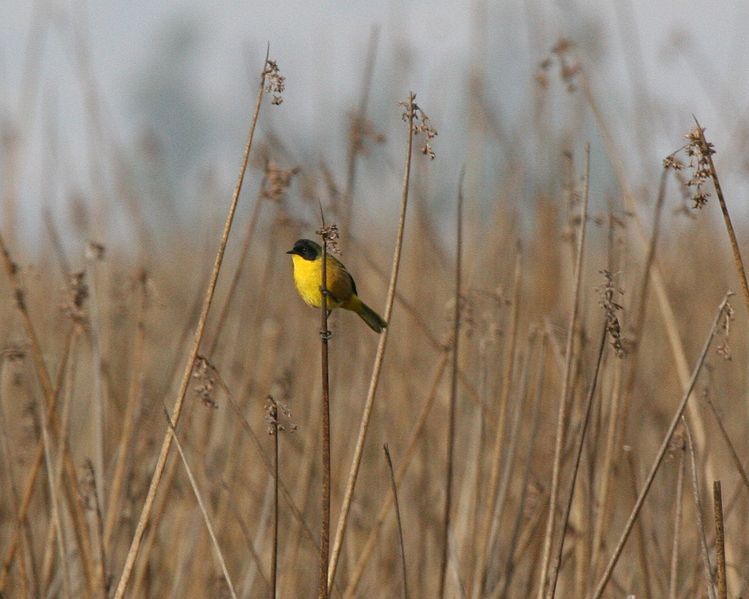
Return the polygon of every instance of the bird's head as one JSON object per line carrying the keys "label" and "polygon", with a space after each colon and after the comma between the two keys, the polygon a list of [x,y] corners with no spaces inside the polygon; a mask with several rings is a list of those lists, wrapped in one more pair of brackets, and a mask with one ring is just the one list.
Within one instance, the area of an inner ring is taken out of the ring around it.
{"label": "bird's head", "polygon": [[286,254],[297,255],[306,260],[313,261],[321,255],[322,249],[320,245],[313,241],[306,239],[298,239],[295,243],[292,249],[286,252]]}

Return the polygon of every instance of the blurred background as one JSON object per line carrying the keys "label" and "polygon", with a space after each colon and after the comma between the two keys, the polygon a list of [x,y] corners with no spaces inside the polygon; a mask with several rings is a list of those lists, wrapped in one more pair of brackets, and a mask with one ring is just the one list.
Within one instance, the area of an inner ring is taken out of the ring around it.
{"label": "blurred background", "polygon": [[[396,104],[412,88],[439,127],[443,164],[466,162],[474,182],[497,173],[511,151],[539,162],[538,148],[526,140],[521,149],[514,141],[533,117],[537,69],[560,37],[573,39],[615,138],[622,147],[637,147],[653,161],[678,148],[694,113],[720,148],[729,142],[744,148],[749,42],[743,32],[749,19],[749,6],[739,0],[703,3],[626,1],[486,2],[387,2],[179,3],[7,2],[0,28],[0,113],[5,138],[20,136],[19,202],[25,227],[33,230],[45,205],[61,220],[72,195],[92,193],[91,170],[108,168],[96,144],[114,145],[145,187],[138,196],[144,210],[168,223],[175,217],[189,218],[202,194],[196,192],[208,171],[224,186],[232,182],[249,112],[256,70],[268,43],[289,82],[283,104],[260,129],[273,132],[298,154],[324,154],[333,174],[344,176],[348,113],[359,104],[371,36],[376,38],[367,112],[376,128],[386,132],[399,117]],[[362,181],[378,180],[392,156],[392,139],[361,168]],[[438,189],[452,189],[457,179],[457,169],[438,168],[432,175]],[[569,124],[570,112],[553,103],[548,112],[561,133]],[[595,160],[599,194],[611,192],[604,158]],[[160,181],[149,189],[148,152],[158,152]],[[593,142],[596,157],[597,132],[583,120],[581,134]],[[624,154],[630,168],[658,168],[635,162],[632,151]],[[37,175],[39,169],[56,169],[45,184]],[[440,211],[448,198],[439,193],[432,200]],[[363,207],[377,206],[377,198],[368,198]],[[489,120],[497,131],[486,131]]]}
{"label": "blurred background", "polygon": [[[737,294],[716,322],[715,312],[726,291],[742,284],[711,179],[686,138],[697,117],[717,152],[714,157],[741,251],[746,247],[749,132],[749,3],[730,1],[280,2],[115,2],[34,0],[1,4],[0,35],[0,223],[5,273],[0,279],[0,588],[10,597],[110,597],[120,578],[166,429],[164,406],[172,407],[184,371],[192,377],[178,431],[185,457],[172,450],[128,590],[133,597],[270,596],[274,510],[279,511],[278,597],[316,596],[320,518],[319,316],[295,295],[287,249],[319,228],[319,204],[340,229],[342,255],[365,302],[383,313],[400,207],[407,131],[402,106],[410,91],[438,134],[426,149],[424,131],[415,137],[406,230],[390,335],[332,594],[347,597],[399,597],[404,576],[415,597],[436,597],[440,577],[451,379],[457,382],[447,597],[525,597],[537,594],[551,557],[559,552],[557,597],[590,597],[599,582],[694,369],[698,383],[603,597],[714,597],[721,578],[712,481],[723,483],[728,596],[747,593],[749,482],[742,465],[749,449],[747,297]],[[333,531],[340,516],[378,338],[350,312],[331,315]],[[286,83],[277,100],[265,94],[247,175],[197,363],[185,364],[238,171],[267,46]],[[403,519],[407,574],[402,574],[384,442],[392,452]],[[465,169],[462,292],[456,299],[456,213],[459,177]],[[283,431],[268,436],[268,395],[281,404]],[[462,322],[456,369],[451,368],[455,303]],[[274,439],[279,439],[281,503],[274,502]],[[216,529],[215,546],[197,507],[196,488]],[[715,342],[703,363],[697,358],[714,321]],[[555,446],[559,405],[566,406],[559,449]],[[552,503],[553,461],[559,463],[559,492]],[[676,151],[679,168],[664,169],[664,159]],[[593,401],[589,427],[583,428],[588,396]],[[582,466],[573,480],[577,448]],[[705,206],[694,195],[709,192]]]}

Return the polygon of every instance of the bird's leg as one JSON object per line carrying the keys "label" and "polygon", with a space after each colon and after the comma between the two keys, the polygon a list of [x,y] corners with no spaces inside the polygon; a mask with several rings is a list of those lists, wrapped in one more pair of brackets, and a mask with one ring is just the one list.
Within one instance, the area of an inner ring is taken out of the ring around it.
{"label": "bird's leg", "polygon": [[[320,287],[321,296],[322,295],[328,298],[328,302],[331,299],[337,301],[327,288],[326,286],[322,285]],[[325,330],[321,330],[320,333],[321,338],[328,340],[332,337],[332,332],[328,329],[326,324]],[[330,315],[332,311],[330,308],[326,310],[326,322],[327,324],[327,319]]]}

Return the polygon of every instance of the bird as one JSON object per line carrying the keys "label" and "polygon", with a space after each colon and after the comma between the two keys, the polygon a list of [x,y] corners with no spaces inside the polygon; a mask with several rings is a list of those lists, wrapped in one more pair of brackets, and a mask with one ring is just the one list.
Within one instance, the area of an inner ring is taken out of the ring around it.
{"label": "bird", "polygon": [[[371,329],[378,333],[387,327],[387,322],[359,298],[354,280],[343,264],[330,254],[326,254],[326,287],[328,292],[327,305],[329,310],[340,307],[357,313]],[[321,285],[322,281],[322,247],[317,243],[308,239],[299,239],[294,244],[293,248],[285,253],[292,255],[294,281],[297,291],[304,302],[313,307],[320,308],[322,303]]]}

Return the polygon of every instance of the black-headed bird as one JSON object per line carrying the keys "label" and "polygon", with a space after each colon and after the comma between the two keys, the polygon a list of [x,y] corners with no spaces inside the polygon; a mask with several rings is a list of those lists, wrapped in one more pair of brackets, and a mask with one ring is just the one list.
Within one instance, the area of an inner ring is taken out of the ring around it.
{"label": "black-headed bird", "polygon": [[[326,268],[326,288],[328,292],[327,305],[329,310],[340,307],[357,313],[371,329],[380,334],[387,325],[386,321],[362,301],[358,296],[354,280],[342,263],[331,255],[327,253]],[[294,281],[297,290],[302,299],[309,305],[319,309],[322,303],[321,285],[322,281],[322,247],[317,243],[307,239],[299,239],[287,253],[292,256]]]}

